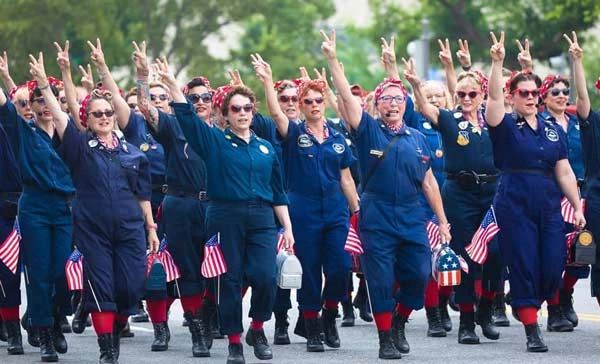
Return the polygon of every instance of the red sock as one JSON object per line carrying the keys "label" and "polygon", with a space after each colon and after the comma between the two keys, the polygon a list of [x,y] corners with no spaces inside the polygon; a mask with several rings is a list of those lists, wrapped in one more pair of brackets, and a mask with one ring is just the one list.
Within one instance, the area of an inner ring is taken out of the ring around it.
{"label": "red sock", "polygon": [[325,300],[323,307],[326,309],[331,310],[337,310],[338,308],[338,302],[334,300]]}
{"label": "red sock", "polygon": [[176,299],[171,297],[167,297],[167,312],[169,311],[172,305]]}
{"label": "red sock", "polygon": [[558,290],[557,290],[552,298],[547,300],[547,304],[553,306],[559,305],[559,294]]}
{"label": "red sock", "polygon": [[572,294],[574,290],[574,287],[578,280],[578,278],[572,276],[565,272],[563,279],[563,286],[562,290],[568,294]]}
{"label": "red sock", "polygon": [[494,301],[496,294],[496,292],[486,290],[482,290],[481,297],[483,299],[490,301]]}
{"label": "red sock", "polygon": [[128,323],[128,316],[119,314],[116,314],[115,319],[115,323],[116,321],[119,325],[124,326]]}
{"label": "red sock", "polygon": [[239,333],[235,334],[229,334],[228,337],[229,344],[241,344],[241,334]]}
{"label": "red sock", "polygon": [[167,299],[161,300],[146,300],[147,306],[147,311],[151,320],[153,324],[162,323],[167,321]]}
{"label": "red sock", "polygon": [[482,285],[482,280],[480,279],[476,279],[474,282],[474,284],[475,296],[479,298],[480,297],[482,296],[482,290],[483,292]]}
{"label": "red sock", "polygon": [[459,304],[459,308],[460,312],[464,312],[468,313],[470,312],[474,312],[474,305],[472,304]]}
{"label": "red sock", "polygon": [[198,295],[186,296],[181,297],[181,302],[184,312],[190,312],[193,314],[195,314],[201,310],[202,306],[202,298],[200,294],[196,294]]}
{"label": "red sock", "polygon": [[438,287],[439,292],[439,296],[440,295],[444,297],[450,297],[452,294],[452,286],[441,286],[443,287]]}
{"label": "red sock", "polygon": [[377,329],[380,331],[387,331],[391,330],[392,317],[392,313],[390,312],[384,312],[380,313],[377,313],[373,314]]}
{"label": "red sock", "polygon": [[318,318],[318,311],[314,310],[304,310],[303,312],[302,310],[303,317],[305,320],[316,319]]}
{"label": "red sock", "polygon": [[211,291],[207,289],[204,293],[204,298],[210,302],[213,303],[217,302],[216,301],[215,296],[212,291]]}
{"label": "red sock", "polygon": [[258,321],[253,319],[250,324],[250,329],[253,330],[259,330],[263,329],[263,326],[264,322],[262,321]]}
{"label": "red sock", "polygon": [[8,307],[0,308],[0,317],[1,317],[3,321],[17,321],[20,319],[19,312],[19,306],[16,306],[12,307]]}
{"label": "red sock", "polygon": [[536,324],[537,322],[537,313],[538,309],[535,307],[520,307],[522,308],[517,308],[518,315],[520,320],[523,324],[524,325]]}
{"label": "red sock", "polygon": [[114,312],[92,312],[91,317],[95,332],[99,336],[105,334],[111,334],[113,331],[113,327],[115,319],[116,313]]}
{"label": "red sock", "polygon": [[433,308],[439,306],[439,293],[438,284],[435,280],[431,279],[428,283],[426,287],[425,294],[425,302],[424,304],[426,309]]}
{"label": "red sock", "polygon": [[399,303],[397,303],[395,309],[397,314],[401,317],[405,319],[408,319],[413,310],[412,308],[409,308]]}

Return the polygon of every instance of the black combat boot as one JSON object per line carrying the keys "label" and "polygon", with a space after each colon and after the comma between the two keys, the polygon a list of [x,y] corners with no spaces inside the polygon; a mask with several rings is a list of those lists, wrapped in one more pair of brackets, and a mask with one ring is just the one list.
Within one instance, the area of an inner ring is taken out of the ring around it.
{"label": "black combat boot", "polygon": [[7,351],[9,355],[20,355],[24,353],[22,342],[22,338],[20,329],[19,324],[19,320],[12,321],[4,321],[4,325],[6,329],[7,339],[7,345],[8,343]]}
{"label": "black combat boot", "polygon": [[510,327],[510,322],[506,314],[506,309],[505,298],[503,293],[497,293],[494,301],[493,316],[492,315],[494,325],[498,327]]}
{"label": "black combat boot", "polygon": [[340,340],[336,325],[336,317],[338,313],[337,309],[323,309],[322,314],[322,321],[324,336],[324,344],[332,348],[340,348]]}
{"label": "black combat boot", "polygon": [[349,298],[343,301],[342,302],[343,316],[341,326],[344,327],[351,327],[355,326],[355,314],[353,306],[351,301]]}
{"label": "black combat boot", "polygon": [[449,297],[447,296],[439,295],[439,308],[442,326],[446,332],[448,332],[452,330],[452,321],[449,315],[448,309]]}
{"label": "black combat boot", "polygon": [[526,334],[527,342],[527,352],[547,352],[548,348],[544,342],[541,331],[537,323],[533,324],[527,325],[524,326]]}
{"label": "black combat boot", "polygon": [[253,347],[255,356],[260,360],[271,360],[273,357],[272,351],[269,345],[263,329],[253,330],[255,329],[249,329],[246,335],[246,342],[248,345]]}
{"label": "black combat boot", "polygon": [[40,327],[36,329],[39,335],[39,339],[41,359],[42,362],[58,362],[58,356],[54,346],[54,329],[51,327]]}
{"label": "black combat boot", "polygon": [[440,312],[439,307],[434,307],[432,308],[426,308],[426,312],[428,323],[427,336],[432,337],[446,337],[447,333],[442,325]]}
{"label": "black combat boot", "polygon": [[204,326],[199,313],[195,314],[195,315],[190,312],[184,313],[185,318],[188,323],[188,328],[191,334],[192,344],[193,344],[192,351],[194,357],[210,357],[210,352],[206,340],[206,326]]}
{"label": "black combat boot", "polygon": [[148,322],[150,321],[149,318],[148,314],[144,308],[143,302],[139,300],[138,305],[138,313],[135,313],[137,314],[131,316],[131,321],[135,323]]}
{"label": "black combat boot", "polygon": [[410,349],[409,343],[407,341],[405,333],[405,325],[408,320],[398,315],[395,311],[393,314],[392,323],[391,334],[394,344],[400,353],[405,354],[409,353]]}
{"label": "black combat boot", "polygon": [[458,343],[463,344],[479,344],[480,342],[479,338],[475,332],[475,312],[460,312],[460,319],[458,337]]}
{"label": "black combat boot", "polygon": [[320,324],[318,318],[309,319],[303,320],[305,327],[305,332],[307,336],[307,352],[324,352],[324,348],[321,336],[321,329]]}
{"label": "black combat boot", "polygon": [[232,344],[230,343],[228,347],[229,354],[227,360],[226,364],[245,364],[245,361],[243,353],[243,347],[241,343],[239,344]]}
{"label": "black combat boot", "polygon": [[570,321],[573,325],[573,327],[577,327],[578,323],[578,317],[573,307],[573,302],[572,291],[570,294],[560,289],[559,296],[559,300],[562,311],[566,319]]}
{"label": "black combat boot", "polygon": [[477,316],[477,322],[481,327],[483,335],[487,338],[491,340],[498,340],[500,336],[499,332],[494,325],[492,321],[492,313],[493,301],[486,299],[482,298],[479,303],[478,307]]}
{"label": "black combat boot", "polygon": [[290,339],[288,333],[288,325],[289,327],[287,312],[276,312],[275,315],[275,329],[273,345],[290,345]]}
{"label": "black combat boot", "polygon": [[99,360],[99,364],[118,364],[118,360],[116,356],[114,345],[114,340],[112,332],[111,334],[103,334],[98,336],[97,340],[99,348],[100,354]]}
{"label": "black combat boot", "polygon": [[401,354],[396,347],[392,339],[391,331],[378,331],[379,339],[379,359],[401,359]]}
{"label": "black combat boot", "polygon": [[169,341],[167,333],[168,328],[166,322],[159,323],[153,324],[154,332],[154,340],[151,346],[151,351],[164,351],[168,350],[168,345]]}

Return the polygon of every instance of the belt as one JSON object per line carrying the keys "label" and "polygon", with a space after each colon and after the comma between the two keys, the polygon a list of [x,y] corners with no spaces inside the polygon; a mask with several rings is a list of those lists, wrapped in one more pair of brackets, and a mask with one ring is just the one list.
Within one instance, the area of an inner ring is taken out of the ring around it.
{"label": "belt", "polygon": [[180,197],[184,197],[202,201],[208,201],[208,196],[206,191],[192,192],[185,191],[172,188],[168,187],[168,185],[163,185],[161,192],[169,196]]}
{"label": "belt", "polygon": [[472,171],[461,171],[457,173],[447,173],[447,180],[456,180],[460,182],[472,183],[473,184],[478,184],[494,182],[500,177],[496,174],[478,174]]}
{"label": "belt", "polygon": [[167,186],[166,184],[152,184],[151,187],[152,192],[159,192],[163,194],[165,194],[165,193]]}

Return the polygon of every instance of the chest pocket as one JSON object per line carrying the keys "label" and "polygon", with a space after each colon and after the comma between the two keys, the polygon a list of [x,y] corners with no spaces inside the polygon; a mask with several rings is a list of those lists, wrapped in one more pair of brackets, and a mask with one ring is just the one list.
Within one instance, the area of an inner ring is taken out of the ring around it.
{"label": "chest pocket", "polygon": [[129,190],[135,191],[138,183],[139,175],[139,169],[140,167],[138,159],[134,159],[124,158],[121,155],[120,162],[121,170],[126,178],[128,184]]}

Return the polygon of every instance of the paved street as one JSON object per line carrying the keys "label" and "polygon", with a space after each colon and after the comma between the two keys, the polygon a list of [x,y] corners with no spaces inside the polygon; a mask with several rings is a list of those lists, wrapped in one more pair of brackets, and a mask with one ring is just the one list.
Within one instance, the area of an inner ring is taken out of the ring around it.
{"label": "paved street", "polygon": [[[523,328],[513,320],[511,328],[501,328],[501,339],[495,343],[482,337],[482,344],[473,346],[458,345],[456,341],[458,321],[458,313],[451,312],[454,328],[447,338],[426,338],[426,320],[424,310],[413,313],[411,322],[407,325],[407,336],[411,346],[411,353],[404,356],[401,362],[426,363],[472,363],[476,362],[493,363],[598,363],[600,359],[600,310],[595,300],[589,297],[589,279],[577,283],[575,296],[576,308],[580,318],[580,323],[573,333],[549,333],[545,331],[546,317],[540,319],[550,351],[544,354],[526,353]],[[182,317],[181,307],[177,301],[171,310],[170,325],[172,335],[169,351],[160,353],[151,353],[149,349],[152,339],[151,323],[132,325],[136,337],[131,339],[123,339],[120,363],[125,364],[134,363],[155,364],[176,363],[180,364],[195,363],[225,363],[227,349],[226,340],[216,340],[211,352],[212,358],[193,358],[191,354],[191,344],[187,328],[181,327]],[[292,344],[287,346],[273,346],[274,358],[270,363],[304,363],[339,364],[385,362],[391,361],[377,361],[377,336],[375,326],[358,320],[354,328],[339,328],[342,342],[341,350],[328,349],[325,353],[306,353],[304,339],[291,334]],[[69,353],[60,357],[60,363],[97,363],[98,351],[93,330],[89,327],[83,335],[68,334]],[[26,355],[9,357],[5,353],[5,343],[0,343],[0,364],[39,363],[38,350],[25,344]],[[255,358],[250,347],[244,346],[247,363],[264,363]],[[273,320],[266,325],[267,336],[272,340],[273,330]],[[293,309],[290,322],[295,323],[297,311]],[[244,307],[246,313],[249,305],[248,293]],[[244,326],[248,326],[250,320],[246,319]]]}

